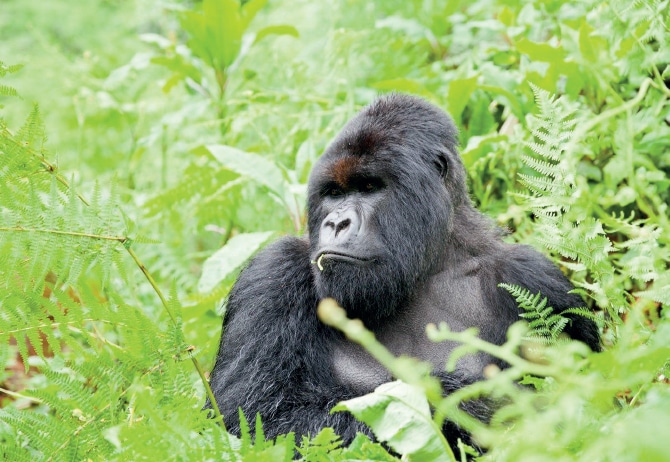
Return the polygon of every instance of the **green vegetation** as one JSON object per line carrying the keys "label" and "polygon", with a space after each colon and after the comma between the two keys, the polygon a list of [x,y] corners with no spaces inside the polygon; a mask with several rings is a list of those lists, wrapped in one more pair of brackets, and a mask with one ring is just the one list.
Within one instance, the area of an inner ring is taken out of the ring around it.
{"label": "green vegetation", "polygon": [[[220,421],[200,412],[207,390],[203,372],[211,367],[220,334],[221,304],[244,261],[273,237],[303,231],[306,182],[311,165],[346,120],[381,91],[416,93],[449,110],[458,125],[473,198],[481,210],[512,231],[508,239],[531,244],[552,257],[567,273],[602,329],[605,351],[595,355],[576,342],[558,341],[565,322],[548,311],[542,296],[507,287],[526,310],[527,323],[514,324],[503,347],[482,342],[473,331],[451,332],[446,325],[428,327],[431,339],[463,343],[445,367],[452,368],[458,355],[481,349],[511,364],[505,371],[487,370],[488,378],[443,398],[419,362],[406,358],[395,359],[333,308],[323,316],[376,353],[403,381],[338,406],[338,412],[353,412],[406,460],[465,460],[469,447],[453,455],[437,430],[445,417],[472,431],[487,453],[481,461],[662,461],[670,459],[667,437],[670,420],[670,5],[667,0],[442,0],[298,1],[232,0],[91,0],[86,2],[3,0],[0,10],[0,310],[0,457],[4,460],[292,460],[296,450],[304,460],[396,460],[381,447],[362,436],[344,449],[331,430],[300,440],[291,435],[266,442],[257,419],[255,439],[229,437]],[[459,409],[461,400],[498,399],[501,407],[488,425],[476,421]]]}

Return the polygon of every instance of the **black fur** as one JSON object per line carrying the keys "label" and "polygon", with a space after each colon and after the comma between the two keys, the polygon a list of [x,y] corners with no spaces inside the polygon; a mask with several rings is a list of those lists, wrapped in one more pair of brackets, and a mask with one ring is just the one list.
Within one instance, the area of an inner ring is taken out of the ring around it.
{"label": "black fur", "polygon": [[[225,315],[222,340],[210,382],[229,431],[239,433],[238,407],[251,419],[260,412],[268,438],[291,431],[313,435],[328,425],[349,442],[357,431],[370,432],[347,413],[329,413],[336,403],[368,392],[393,378],[359,347],[346,341],[341,335],[320,323],[315,314],[319,299],[333,296],[351,316],[361,318],[391,351],[418,356],[433,363],[447,393],[481,378],[483,366],[496,360],[480,353],[460,360],[454,373],[448,374],[441,370],[454,344],[434,344],[426,339],[424,331],[426,323],[445,321],[455,330],[478,326],[481,338],[499,344],[504,341],[507,328],[520,318],[516,303],[506,291],[497,287],[500,282],[518,284],[548,297],[550,305],[559,311],[584,304],[579,297],[567,293],[573,286],[549,260],[529,247],[502,243],[499,230],[473,207],[466,191],[464,167],[456,150],[457,132],[448,114],[418,98],[394,94],[377,100],[350,121],[315,165],[308,186],[308,237],[286,237],[262,250],[242,272],[230,294]],[[565,332],[599,350],[599,334],[594,322],[575,316]],[[454,425],[444,426],[449,442],[468,437]],[[475,404],[468,409],[475,417],[486,419],[490,411]]]}

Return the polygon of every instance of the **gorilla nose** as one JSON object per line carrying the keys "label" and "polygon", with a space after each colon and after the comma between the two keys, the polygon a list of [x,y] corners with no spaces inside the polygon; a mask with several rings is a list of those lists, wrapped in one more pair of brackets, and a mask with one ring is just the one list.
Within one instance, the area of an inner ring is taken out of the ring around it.
{"label": "gorilla nose", "polygon": [[351,223],[351,221],[348,217],[335,225],[335,234],[338,235],[340,231],[341,231],[349,227]]}
{"label": "gorilla nose", "polygon": [[360,227],[360,221],[356,213],[350,209],[343,212],[333,212],[326,217],[323,222],[321,232],[321,239],[324,244],[331,243],[341,243],[356,235]]}

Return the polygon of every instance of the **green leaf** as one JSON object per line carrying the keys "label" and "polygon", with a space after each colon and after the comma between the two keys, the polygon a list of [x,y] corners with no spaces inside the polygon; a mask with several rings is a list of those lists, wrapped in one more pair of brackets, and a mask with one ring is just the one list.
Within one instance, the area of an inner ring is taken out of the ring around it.
{"label": "green leaf", "polygon": [[534,61],[553,63],[563,63],[566,56],[566,51],[561,48],[557,48],[545,43],[541,43],[533,42],[525,38],[523,38],[515,43],[517,50],[529,56]]}
{"label": "green leaf", "polygon": [[286,181],[280,168],[276,165],[264,157],[254,153],[246,152],[230,146],[222,145],[210,145],[205,147],[214,157],[218,161],[227,168],[241,175],[246,176],[258,183],[265,186],[275,193],[278,197],[283,199],[285,190]]}
{"label": "green leaf", "polygon": [[[191,36],[188,45],[194,53],[217,71],[224,71],[233,63],[240,53],[242,42],[242,37],[248,25],[248,21],[254,16],[242,18],[240,10],[240,4],[238,0],[204,0],[201,11],[187,11],[181,14],[180,19],[181,25]],[[256,4],[265,2],[252,2]]]}
{"label": "green leaf", "polygon": [[5,85],[0,85],[0,96],[18,96],[18,94],[15,88]]}
{"label": "green leaf", "polygon": [[242,7],[242,18],[244,22],[244,27],[246,28],[250,22],[256,15],[266,4],[268,0],[248,0]]}
{"label": "green leaf", "polygon": [[240,234],[233,237],[220,249],[207,259],[204,263],[201,277],[198,283],[198,290],[203,293],[209,292],[219,283],[225,279],[251,257],[274,233],[272,232],[258,232],[256,233],[250,233]]}
{"label": "green leaf", "polygon": [[592,39],[591,35],[594,30],[588,23],[584,22],[581,26],[579,30],[579,45],[580,51],[585,61],[595,64],[598,60],[598,50],[596,49],[596,45]]}
{"label": "green leaf", "polygon": [[520,120],[524,118],[525,112],[519,100],[519,94],[515,94],[503,87],[495,85],[479,85],[479,89],[487,92],[499,97],[504,104],[508,105],[512,111]]}
{"label": "green leaf", "polygon": [[272,26],[268,26],[261,29],[257,32],[254,42],[255,43],[270,35],[289,35],[298,38],[299,34],[298,30],[294,26],[288,25],[274,25]]}
{"label": "green leaf", "polygon": [[498,20],[507,27],[513,27],[515,20],[515,14],[508,6],[504,6],[498,15]]}
{"label": "green leaf", "polygon": [[454,118],[459,119],[472,94],[477,87],[477,81],[480,75],[475,75],[468,78],[454,80],[450,82],[448,91],[447,100],[449,111]]}
{"label": "green leaf", "polygon": [[240,15],[239,6],[239,1],[235,0],[204,0],[203,5],[203,10],[207,32],[208,43],[210,50],[215,51],[218,59],[218,67],[222,68],[230,66],[237,56],[241,47],[241,40],[244,29]]}
{"label": "green leaf", "polygon": [[23,64],[7,65],[4,62],[0,61],[0,77],[4,77],[5,75],[15,73],[22,69],[24,65]]}
{"label": "green leaf", "polygon": [[406,384],[400,381],[395,381],[378,386],[374,392],[364,396],[341,402],[333,408],[333,412],[342,411],[348,411],[371,428],[378,440],[385,442],[397,452],[403,456],[403,460],[414,461],[423,461],[446,462],[455,460],[452,452],[440,429],[433,421],[428,403],[420,388]]}

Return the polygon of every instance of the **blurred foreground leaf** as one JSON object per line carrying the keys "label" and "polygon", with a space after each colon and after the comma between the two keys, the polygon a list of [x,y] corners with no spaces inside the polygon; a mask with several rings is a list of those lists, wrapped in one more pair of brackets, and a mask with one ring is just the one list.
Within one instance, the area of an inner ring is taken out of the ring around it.
{"label": "blurred foreground leaf", "polygon": [[349,411],[358,419],[367,424],[379,440],[385,442],[403,456],[403,460],[416,461],[433,461],[438,462],[455,460],[452,452],[439,427],[433,422],[428,402],[420,388],[406,384],[400,381],[395,381],[378,386],[374,392],[364,396],[341,402],[332,411]]}

